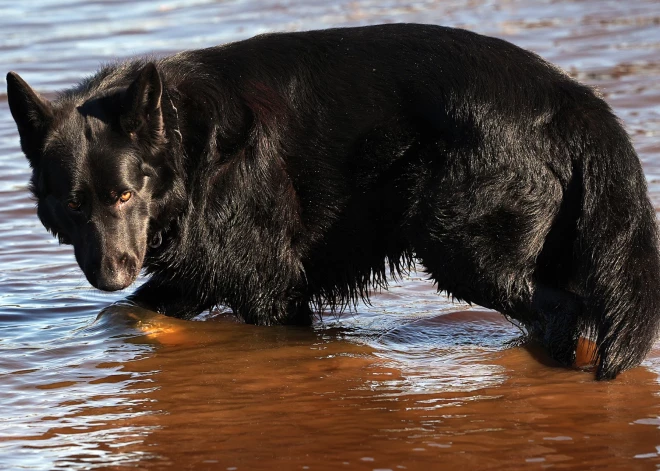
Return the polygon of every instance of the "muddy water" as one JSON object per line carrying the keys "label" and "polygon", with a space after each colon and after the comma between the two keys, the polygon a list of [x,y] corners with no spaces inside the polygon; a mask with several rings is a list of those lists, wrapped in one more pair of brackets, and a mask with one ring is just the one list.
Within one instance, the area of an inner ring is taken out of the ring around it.
{"label": "muddy water", "polygon": [[[228,315],[213,312],[188,323],[114,304],[122,295],[103,295],[88,287],[68,247],[59,247],[39,225],[25,187],[30,170],[19,152],[17,135],[8,111],[3,82],[0,97],[0,469],[209,469],[213,470],[330,469],[382,470],[487,469],[656,469],[660,466],[660,343],[641,367],[626,373],[613,382],[596,384],[588,373],[554,368],[541,353],[511,346],[519,332],[495,312],[454,304],[435,293],[422,274],[413,274],[356,311],[318,321],[312,329],[252,327],[237,323]],[[184,0],[89,2],[79,0],[14,2],[0,0],[0,71],[16,70],[47,96],[91,73],[102,63],[143,53],[161,54],[230,41],[273,30],[295,30],[396,21],[426,22],[463,27],[508,39],[539,53],[588,83],[600,88],[625,123],[642,158],[655,205],[660,208],[660,4],[654,1],[473,1],[469,0],[278,2]]]}

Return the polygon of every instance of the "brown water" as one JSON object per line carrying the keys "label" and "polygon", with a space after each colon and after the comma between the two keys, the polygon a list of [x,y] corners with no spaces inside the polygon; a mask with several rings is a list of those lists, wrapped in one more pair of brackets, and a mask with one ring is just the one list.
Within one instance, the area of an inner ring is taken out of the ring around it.
{"label": "brown water", "polygon": [[[315,323],[312,329],[246,326],[218,313],[188,323],[112,304],[123,295],[104,295],[88,287],[68,247],[59,247],[40,226],[26,190],[29,169],[21,154],[2,85],[0,93],[0,453],[0,470],[96,469],[325,470],[547,469],[660,469],[660,343],[641,367],[623,374],[614,382],[596,383],[588,373],[555,368],[540,353],[509,346],[519,332],[495,313],[450,302],[435,293],[422,274],[410,276],[356,311]],[[464,27],[507,39],[537,52],[603,92],[631,133],[644,165],[654,203],[660,208],[660,5],[657,1],[423,0],[411,3],[396,0],[323,2],[166,0],[156,1],[0,1],[0,73],[15,69],[46,96],[92,73],[102,63],[143,53],[164,53],[222,43],[273,30],[295,30],[396,21],[426,22]]]}

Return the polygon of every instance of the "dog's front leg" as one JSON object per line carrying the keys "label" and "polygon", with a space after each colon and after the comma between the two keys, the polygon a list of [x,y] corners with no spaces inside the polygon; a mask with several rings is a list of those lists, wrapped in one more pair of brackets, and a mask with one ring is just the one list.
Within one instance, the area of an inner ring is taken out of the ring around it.
{"label": "dog's front leg", "polygon": [[187,296],[183,292],[176,284],[153,277],[136,290],[134,293],[127,297],[128,301],[133,302],[143,308],[155,311],[168,316],[184,319],[191,319],[208,308],[201,303],[192,301],[196,298]]}
{"label": "dog's front leg", "polygon": [[270,299],[265,303],[254,303],[235,306],[230,306],[235,313],[248,324],[265,325],[289,325],[308,326],[312,324],[314,314],[310,306],[310,301],[302,296],[287,294]]}
{"label": "dog's front leg", "polygon": [[[217,302],[203,300],[196,295],[186,294],[177,283],[172,282],[153,277],[139,288],[132,294],[128,296],[127,300],[147,309],[172,317],[183,319],[191,319],[202,312],[215,306]],[[309,300],[298,294],[288,293],[280,297],[268,297],[264,294],[255,296],[251,299],[269,300],[264,304],[256,302],[228,306],[247,323],[261,325],[279,324],[292,325],[311,325],[313,318],[313,313],[310,307]]]}

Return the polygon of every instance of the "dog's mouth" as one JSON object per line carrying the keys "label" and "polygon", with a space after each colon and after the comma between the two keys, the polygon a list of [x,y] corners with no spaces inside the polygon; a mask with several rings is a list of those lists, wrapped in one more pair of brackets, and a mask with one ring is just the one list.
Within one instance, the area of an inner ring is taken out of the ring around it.
{"label": "dog's mouth", "polygon": [[119,256],[106,259],[103,262],[100,269],[92,272],[94,276],[88,277],[91,284],[98,289],[105,291],[116,291],[124,289],[131,285],[137,278],[142,266],[142,261],[136,257],[124,254]]}

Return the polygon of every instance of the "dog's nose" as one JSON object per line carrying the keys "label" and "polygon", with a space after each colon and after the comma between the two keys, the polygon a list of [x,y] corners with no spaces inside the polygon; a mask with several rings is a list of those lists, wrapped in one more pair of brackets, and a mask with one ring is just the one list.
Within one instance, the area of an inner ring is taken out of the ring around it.
{"label": "dog's nose", "polygon": [[127,253],[123,253],[118,257],[117,262],[117,266],[121,269],[129,270],[132,274],[137,264],[137,259]]}
{"label": "dog's nose", "polygon": [[97,288],[107,291],[114,291],[123,289],[127,287],[134,281],[137,276],[139,271],[138,264],[138,258],[128,253],[120,253],[119,255],[108,257],[104,262],[98,274],[97,281]]}

